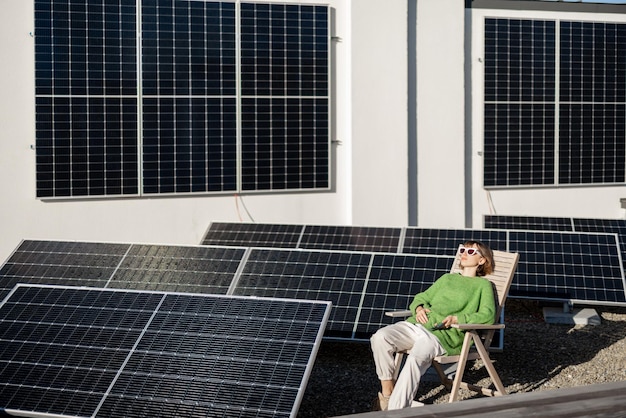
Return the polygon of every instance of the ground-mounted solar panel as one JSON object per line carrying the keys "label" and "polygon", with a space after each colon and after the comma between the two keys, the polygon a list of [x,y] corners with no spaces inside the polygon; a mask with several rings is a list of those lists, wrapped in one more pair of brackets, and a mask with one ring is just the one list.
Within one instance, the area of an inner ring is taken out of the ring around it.
{"label": "ground-mounted solar panel", "polygon": [[442,275],[449,272],[454,260],[454,254],[448,257],[421,256],[394,254],[375,254],[368,279],[362,305],[355,328],[355,335],[359,338],[366,338],[382,327],[396,321],[386,316],[384,312],[407,309],[415,294],[424,291]]}
{"label": "ground-mounted solar panel", "polygon": [[0,269],[0,301],[16,283],[31,283],[104,287],[122,260],[129,248],[128,244],[58,241],[24,240],[16,249]]}
{"label": "ground-mounted solar panel", "polygon": [[572,221],[574,226],[574,230],[578,232],[587,232],[610,233],[615,233],[626,238],[626,219],[605,219],[583,218],[573,218]]}
{"label": "ground-mounted solar panel", "polygon": [[559,231],[575,231],[571,218],[561,217],[545,217],[523,216],[485,215],[484,218],[484,227],[488,229],[509,229]]}
{"label": "ground-mounted solar panel", "polygon": [[506,231],[466,229],[440,229],[418,228],[407,228],[402,253],[445,256],[455,252],[458,245],[468,240],[474,240],[481,241],[485,243],[495,250],[507,251],[507,238]]}
{"label": "ground-mounted solar panel", "polygon": [[301,238],[305,225],[283,224],[247,223],[212,222],[202,240],[202,245],[228,245],[258,247],[283,248],[297,248]]}
{"label": "ground-mounted solar panel", "polygon": [[333,308],[326,332],[326,337],[352,338],[353,329],[359,309],[368,272],[372,258],[372,253],[360,253],[275,249],[253,249],[250,254],[234,288],[234,295],[274,297],[316,300],[327,300],[333,302]]}
{"label": "ground-mounted solar panel", "polygon": [[521,255],[514,281],[511,286],[510,293],[512,297],[526,297],[538,299],[559,300],[599,304],[626,304],[624,274],[618,241],[616,234],[573,233],[557,232],[525,231],[509,231],[509,250]]}
{"label": "ground-mounted solar panel", "polygon": [[37,285],[18,285],[0,307],[0,410],[10,415],[57,416],[107,416],[141,417],[150,416],[187,416],[292,417],[296,415],[330,310],[330,304],[324,302],[167,293]]}
{"label": "ground-mounted solar panel", "polygon": [[400,241],[402,233],[402,228],[380,227],[350,226],[326,226],[306,225],[299,247],[309,249],[360,251],[385,252],[394,253],[399,251]]}
{"label": "ground-mounted solar panel", "polygon": [[232,281],[241,263],[246,250],[240,247],[199,247],[133,244],[115,272],[107,287],[113,288],[218,294],[227,294]]}

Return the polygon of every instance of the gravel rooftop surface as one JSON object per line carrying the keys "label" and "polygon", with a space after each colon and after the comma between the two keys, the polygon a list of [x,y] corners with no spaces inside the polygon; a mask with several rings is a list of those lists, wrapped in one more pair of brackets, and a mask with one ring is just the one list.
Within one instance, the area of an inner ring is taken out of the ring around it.
{"label": "gravel rooftop surface", "polygon": [[[544,321],[541,307],[537,302],[508,299],[505,311],[504,351],[492,352],[491,357],[502,381],[509,394],[565,388],[626,380],[626,307],[593,307],[601,317],[601,325],[583,325],[549,324]],[[321,345],[298,414],[299,418],[340,416],[371,411],[373,400],[379,388],[369,345],[365,343],[325,341]],[[426,379],[421,384],[417,399],[426,404],[447,403],[449,395],[446,389],[437,382]],[[482,384],[491,381],[481,362],[469,362],[465,376]],[[480,396],[464,390],[463,399]]]}

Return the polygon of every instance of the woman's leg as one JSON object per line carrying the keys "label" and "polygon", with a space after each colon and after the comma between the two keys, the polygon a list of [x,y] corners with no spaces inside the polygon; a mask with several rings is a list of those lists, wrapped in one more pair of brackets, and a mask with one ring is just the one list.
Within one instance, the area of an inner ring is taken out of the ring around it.
{"label": "woman's leg", "polygon": [[410,324],[412,327],[412,336],[414,343],[412,347],[409,351],[402,370],[395,385],[388,404],[388,410],[405,408],[410,406],[417,393],[421,377],[431,365],[432,359],[438,355],[444,354],[444,350],[436,337],[422,326]]}
{"label": "woman's leg", "polygon": [[412,325],[406,321],[402,321],[379,329],[370,339],[377,375],[381,382],[381,393],[385,396],[390,396],[394,386],[393,378],[395,366],[394,355],[396,352],[410,349],[414,343]]}

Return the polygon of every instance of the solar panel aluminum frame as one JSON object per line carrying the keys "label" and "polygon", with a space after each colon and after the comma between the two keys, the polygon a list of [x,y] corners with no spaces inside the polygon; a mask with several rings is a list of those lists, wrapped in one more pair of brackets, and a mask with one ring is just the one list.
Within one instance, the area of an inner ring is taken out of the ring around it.
{"label": "solar panel aluminum frame", "polygon": [[[44,285],[17,284],[0,304],[0,309],[10,302],[13,295],[21,289],[64,290],[107,293],[120,293],[142,295],[154,295],[161,296],[160,301],[153,309],[150,319],[144,323],[143,329],[121,365],[118,370],[91,416],[96,417],[106,400],[113,396],[111,392],[129,362],[132,355],[140,351],[138,347],[158,313],[162,313],[161,307],[169,296],[181,296],[185,298],[218,299],[223,299],[257,302],[282,302],[288,305],[319,305],[324,311],[323,315],[318,322],[312,322],[313,326],[317,325],[317,330],[306,363],[306,367],[301,376],[300,384],[291,409],[288,416],[295,418],[304,395],[305,389],[312,370],[313,364],[322,340],[326,323],[329,317],[332,306],[331,302],[277,298],[264,298],[217,295],[195,294],[175,292],[160,292],[119,289],[89,288],[81,288],[74,286]],[[61,414],[8,408],[0,404],[0,412],[16,416],[51,417],[66,418],[74,415]],[[232,312],[233,320],[239,320],[238,312]],[[71,309],[76,307],[71,305],[64,305],[60,307]],[[0,390],[3,385],[2,374],[0,370]],[[72,325],[65,322],[65,326],[71,327]],[[0,323],[4,322],[4,318],[0,318]],[[98,324],[103,327],[108,324]],[[133,310],[134,306],[127,308]],[[199,358],[204,360],[204,355]],[[39,338],[39,334],[34,336]]]}

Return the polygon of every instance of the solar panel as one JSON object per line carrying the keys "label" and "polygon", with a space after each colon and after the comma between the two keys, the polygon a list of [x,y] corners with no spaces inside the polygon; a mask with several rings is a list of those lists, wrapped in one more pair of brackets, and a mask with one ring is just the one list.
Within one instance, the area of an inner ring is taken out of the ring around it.
{"label": "solar panel", "polygon": [[305,225],[281,224],[245,223],[212,222],[202,240],[202,245],[229,245],[259,247],[288,248],[297,248],[300,241]]}
{"label": "solar panel", "polygon": [[34,4],[35,14],[35,61],[37,184],[37,197],[104,196],[135,195],[139,192],[138,179],[138,143],[136,23],[135,0],[122,0],[110,4],[60,0],[36,0]]}
{"label": "solar panel", "polygon": [[250,3],[229,1],[121,0],[115,1],[35,0],[35,64],[37,179],[37,196],[43,198],[86,196],[134,196],[144,194],[206,193],[243,190],[328,189],[330,185],[330,10],[328,5]]}
{"label": "solar panel", "polygon": [[174,291],[200,293],[226,294],[247,250],[240,247],[214,247],[151,245],[133,244],[50,241],[32,241],[26,240],[21,243],[0,270],[0,299],[17,283],[35,283],[146,290]]}
{"label": "solar panel", "polygon": [[55,286],[18,285],[0,307],[0,409],[11,415],[95,416],[246,416],[269,417],[296,415],[329,312],[330,304],[321,302],[129,291]]}
{"label": "solar panel", "polygon": [[326,188],[330,187],[329,168],[330,150],[329,91],[330,13],[327,5],[241,3],[241,116],[242,120],[241,139],[242,156],[241,190],[272,190]]}
{"label": "solar panel", "polygon": [[577,302],[607,304],[626,304],[624,274],[616,234],[566,233],[530,231],[510,231],[509,250],[521,253],[516,275],[510,290],[511,297],[531,297],[539,299],[566,300]]}
{"label": "solar panel", "polygon": [[244,248],[230,247],[195,247],[152,245],[141,245],[133,244],[115,272],[107,287],[127,289],[170,291],[198,293],[226,294],[241,263],[245,252]]}
{"label": "solar panel", "polygon": [[391,252],[398,252],[402,228],[367,227],[359,226],[322,226],[306,225],[300,244],[300,248],[313,249],[337,250],[356,251]]}
{"label": "solar panel", "polygon": [[327,337],[352,338],[353,329],[359,309],[368,272],[372,257],[372,253],[358,253],[294,250],[266,249],[253,249],[250,254],[234,288],[234,294],[250,296],[278,297],[315,300],[327,300],[333,302],[333,308],[326,332]]}
{"label": "solar panel", "polygon": [[104,287],[115,271],[130,248],[130,244],[118,244],[56,241],[24,240],[0,269],[0,301],[16,283],[31,283]]}
{"label": "solar panel", "polygon": [[574,227],[571,218],[557,217],[544,217],[522,216],[488,215],[484,215],[484,227],[488,229],[511,229],[534,230],[565,231],[574,231]]}
{"label": "solar panel", "polygon": [[450,252],[457,248],[459,244],[469,240],[476,240],[488,243],[491,248],[495,250],[507,251],[507,236],[505,231],[486,230],[452,229],[407,228],[402,253],[406,253],[428,255],[450,255]]}

